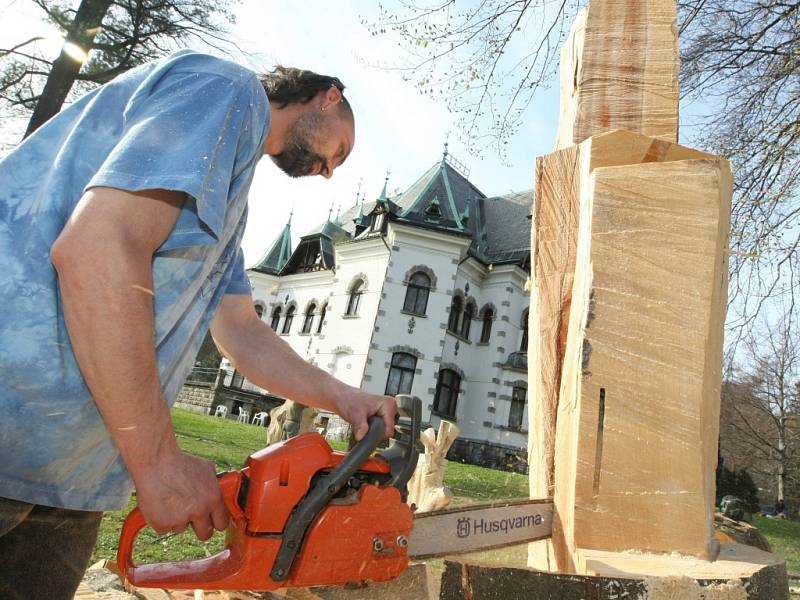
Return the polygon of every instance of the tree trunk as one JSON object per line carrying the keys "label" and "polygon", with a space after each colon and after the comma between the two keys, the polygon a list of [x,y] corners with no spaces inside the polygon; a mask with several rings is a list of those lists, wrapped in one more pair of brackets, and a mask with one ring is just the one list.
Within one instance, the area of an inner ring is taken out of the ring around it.
{"label": "tree trunk", "polygon": [[[38,100],[30,120],[24,137],[27,137],[58,112],[63,104],[84,62],[71,57],[63,47],[59,57],[54,61],[43,90]],[[88,54],[94,38],[100,30],[100,26],[113,0],[82,0],[65,40],[65,45],[70,42]]]}

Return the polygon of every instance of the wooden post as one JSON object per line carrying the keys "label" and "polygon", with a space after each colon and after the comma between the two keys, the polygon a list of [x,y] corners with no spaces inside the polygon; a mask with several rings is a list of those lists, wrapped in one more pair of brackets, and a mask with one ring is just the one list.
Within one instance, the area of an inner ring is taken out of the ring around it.
{"label": "wooden post", "polygon": [[573,291],[558,406],[555,453],[556,557],[560,568],[575,572],[580,549],[627,550],[678,552],[712,560],[716,552],[713,529],[714,490],[718,432],[723,330],[727,284],[726,246],[730,211],[731,173],[724,159],[700,159],[599,168],[584,182]]}
{"label": "wooden post", "polygon": [[[732,176],[726,160],[677,145],[678,67],[675,0],[593,0],[577,20],[562,56],[562,110],[556,151],[537,160],[537,185],[533,218],[529,365],[531,497],[554,496],[553,540],[530,546],[529,565],[542,569],[597,576],[634,575],[665,577],[690,574],[689,563],[696,561],[698,577],[728,577],[714,537],[713,519],[723,332],[727,289],[727,246]],[[721,556],[737,550],[736,544],[724,544]],[[739,552],[737,562],[748,563],[750,554]],[[756,564],[736,564],[744,573]]]}

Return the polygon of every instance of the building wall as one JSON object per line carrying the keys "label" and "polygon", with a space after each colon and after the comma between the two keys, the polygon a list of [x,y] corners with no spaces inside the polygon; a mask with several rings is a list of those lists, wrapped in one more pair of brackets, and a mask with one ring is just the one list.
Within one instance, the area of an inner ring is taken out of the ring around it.
{"label": "building wall", "polygon": [[[464,237],[390,223],[385,239],[375,238],[336,245],[336,270],[276,277],[250,272],[255,301],[265,306],[263,319],[269,322],[274,307],[296,303],[297,311],[290,334],[283,336],[298,354],[345,382],[377,394],[385,393],[393,352],[406,352],[418,357],[411,393],[423,400],[423,420],[436,428],[441,418],[432,412],[439,369],[449,367],[463,374],[455,420],[462,433],[451,454],[455,459],[517,469],[520,461],[508,457],[524,457],[527,440],[527,410],[523,411],[522,432],[507,428],[513,385],[527,387],[527,373],[503,367],[509,354],[520,349],[522,315],[528,304],[528,294],[523,290],[527,274],[517,266],[498,266],[490,269],[466,255],[470,240]],[[433,282],[424,317],[404,312],[407,279],[417,269],[428,273]],[[451,303],[455,292],[475,301],[477,311],[467,340],[447,331]],[[317,335],[318,315],[314,321],[311,334],[300,334],[306,307],[314,299],[318,313],[323,301],[329,302],[322,333]],[[350,286],[359,277],[367,283],[356,318],[345,316]],[[479,344],[482,325],[480,310],[490,304],[496,312],[489,343]]]}
{"label": "building wall", "polygon": [[[464,372],[458,411],[462,439],[479,440],[504,446],[525,448],[527,441],[527,411],[523,411],[522,432],[508,428],[512,389],[516,385],[527,388],[527,372],[511,371],[504,366],[509,354],[519,350],[522,314],[529,304],[524,289],[525,273],[520,268],[504,266],[489,270],[471,258],[461,264],[455,281],[454,293],[461,293],[467,301],[474,301],[476,308],[476,319],[472,322],[468,340],[450,332],[446,335],[442,362],[458,365]],[[487,304],[494,308],[495,316],[488,344],[480,344],[482,322],[479,314]]]}
{"label": "building wall", "polygon": [[[389,250],[380,239],[336,245],[336,269],[276,277],[254,272],[249,273],[253,289],[253,299],[264,306],[263,321],[270,323],[273,309],[280,305],[283,313],[277,332],[299,355],[348,384],[359,387],[361,383],[389,256]],[[351,286],[356,279],[361,279],[365,282],[357,316],[345,316]],[[316,305],[311,331],[307,334],[301,333],[307,308],[313,301]],[[293,304],[297,307],[292,326],[287,334],[282,333],[288,306]],[[317,334],[322,304],[327,302],[327,311],[321,332]]]}
{"label": "building wall", "polygon": [[[468,248],[468,240],[412,228],[391,226],[387,235],[392,251],[373,335],[364,384],[365,389],[377,393],[385,393],[392,355],[396,352],[406,352],[417,355],[416,371],[411,392],[423,400],[423,420],[431,421],[431,411],[447,321],[446,316],[451,299],[452,285],[460,255]],[[405,279],[420,267],[432,276],[433,288],[429,294],[425,317],[403,312],[407,288]]]}

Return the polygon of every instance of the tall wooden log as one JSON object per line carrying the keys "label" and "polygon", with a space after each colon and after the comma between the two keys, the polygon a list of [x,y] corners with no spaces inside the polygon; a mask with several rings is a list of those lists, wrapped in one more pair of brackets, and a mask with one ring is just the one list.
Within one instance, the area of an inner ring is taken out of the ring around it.
{"label": "tall wooden log", "polygon": [[[615,166],[694,159],[714,159],[712,155],[627,131],[617,131],[593,137],[578,145],[537,158],[537,180],[532,229],[532,274],[529,330],[537,334],[531,336],[529,346],[529,432],[530,495],[535,499],[554,495],[554,461],[556,422],[575,268],[578,228],[578,213],[582,195],[587,193],[591,175],[596,169]],[[555,568],[551,554],[546,551],[547,541],[534,544],[539,556],[531,565],[539,568]]]}
{"label": "tall wooden log", "polygon": [[727,284],[726,246],[730,212],[731,172],[724,159],[703,159],[599,168],[583,183],[575,274],[559,400],[555,454],[555,503],[557,516],[553,537],[559,567],[574,572],[579,549],[626,550],[678,552],[712,560],[715,555],[713,517],[723,333]]}

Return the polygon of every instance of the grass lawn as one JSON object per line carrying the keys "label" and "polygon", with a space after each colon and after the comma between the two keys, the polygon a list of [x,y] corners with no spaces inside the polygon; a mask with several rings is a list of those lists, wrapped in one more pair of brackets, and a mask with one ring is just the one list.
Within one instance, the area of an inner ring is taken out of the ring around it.
{"label": "grass lawn", "polygon": [[[214,462],[219,472],[242,467],[248,455],[264,446],[266,434],[265,428],[175,409],[172,413],[174,425],[179,443],[184,450]],[[528,476],[451,462],[447,466],[444,483],[455,496],[482,501],[528,497]],[[219,533],[207,542],[201,542],[190,533],[160,537],[150,529],[145,529],[139,536],[134,557],[136,562],[156,562],[208,556],[220,550],[224,542],[223,534]],[[787,570],[792,573],[800,573],[800,522],[755,517],[754,523],[766,536],[774,552],[787,560]],[[120,529],[125,516],[134,505],[133,500],[127,510],[105,513],[98,541],[93,556],[93,562],[105,558],[115,558]],[[345,443],[333,444],[342,449]]]}
{"label": "grass lawn", "polygon": [[[786,560],[788,573],[800,574],[800,521],[793,521],[755,516],[752,522],[765,536],[769,542],[773,553],[782,557]],[[797,581],[791,584],[796,585]]]}

